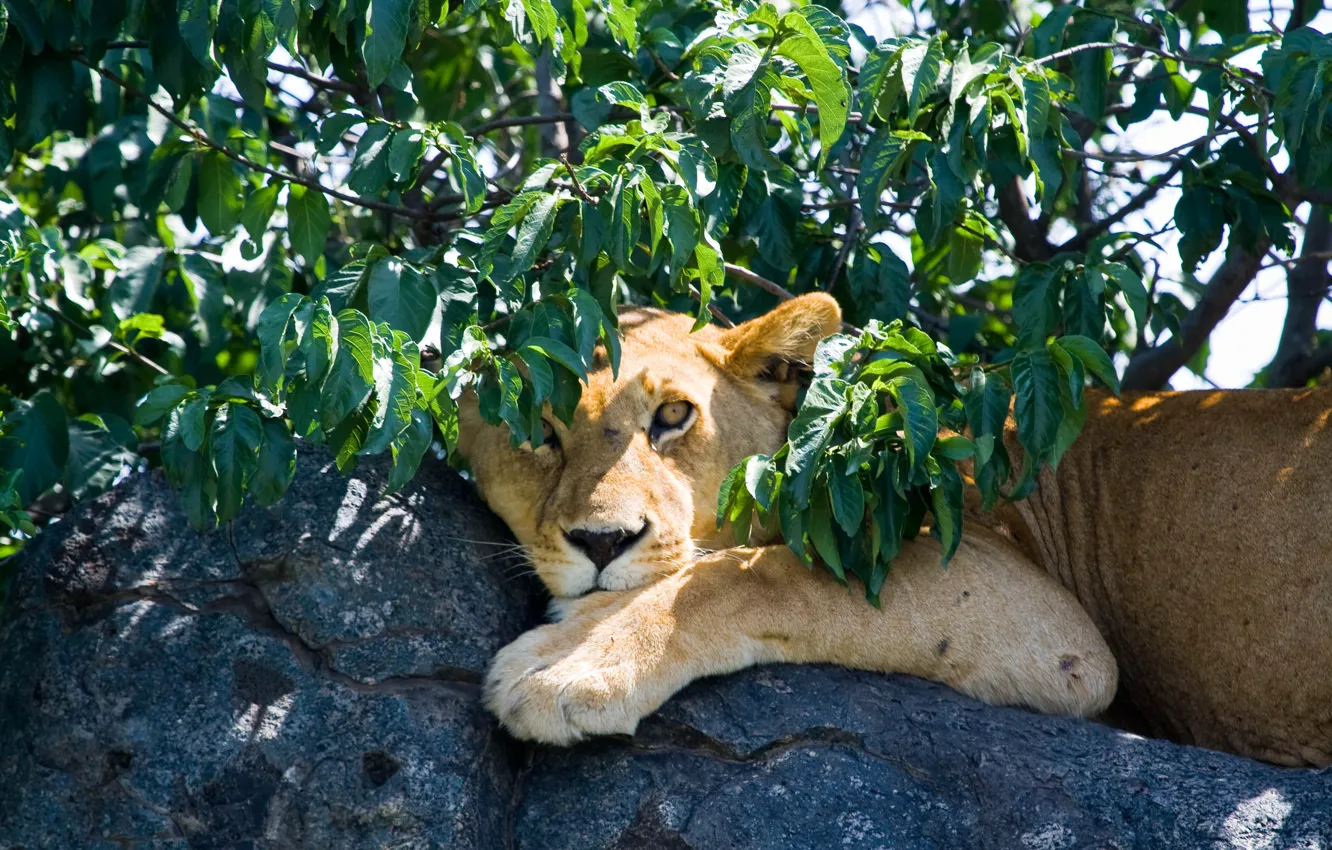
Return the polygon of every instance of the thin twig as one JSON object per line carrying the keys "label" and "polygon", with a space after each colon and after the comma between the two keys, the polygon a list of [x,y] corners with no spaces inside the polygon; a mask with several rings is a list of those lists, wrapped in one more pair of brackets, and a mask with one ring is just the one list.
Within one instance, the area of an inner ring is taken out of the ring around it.
{"label": "thin twig", "polygon": [[315,180],[308,179],[259,163],[212,140],[204,132],[157,103],[112,71],[92,64],[76,54],[75,59],[119,86],[129,95],[142,98],[150,107],[201,144],[251,169],[290,183],[297,184],[354,205],[411,218],[431,220],[449,220],[459,217],[454,213],[441,214],[365,199],[323,186]]}
{"label": "thin twig", "polygon": [[1303,254],[1299,256],[1286,259],[1277,258],[1260,266],[1257,271],[1261,271],[1273,268],[1294,266],[1304,260],[1332,260],[1332,251],[1317,251]]}
{"label": "thin twig", "polygon": [[669,81],[674,82],[680,82],[681,78],[669,68],[661,58],[655,51],[647,50],[650,56],[658,68]]}
{"label": "thin twig", "polygon": [[1115,212],[1101,220],[1091,227],[1075,236],[1062,246],[1058,250],[1082,250],[1095,239],[1108,231],[1111,227],[1142,208],[1162,191],[1183,168],[1185,159],[1176,159],[1167,171],[1155,178],[1131,200],[1123,205]]}
{"label": "thin twig", "polygon": [[314,87],[351,93],[359,92],[358,87],[350,83],[340,80],[323,77],[299,67],[285,65],[269,60],[266,65],[271,70],[297,77],[305,81]]}
{"label": "thin twig", "polygon": [[749,269],[730,263],[724,263],[724,271],[746,282],[757,286],[783,301],[788,301],[795,298],[794,294],[775,282],[761,276]]}
{"label": "thin twig", "polygon": [[557,123],[574,120],[573,114],[568,112],[558,112],[541,115],[521,116],[495,119],[479,125],[467,131],[467,135],[478,136],[497,130],[511,127],[544,124]]}
{"label": "thin twig", "polygon": [[1188,142],[1159,153],[1135,153],[1129,154],[1107,153],[1097,153],[1061,147],[1061,153],[1079,158],[1114,163],[1133,163],[1152,160],[1166,160],[1173,159],[1178,154],[1193,147],[1207,143],[1220,136],[1234,131],[1229,128],[1224,128]]}
{"label": "thin twig", "polygon": [[862,222],[861,210],[859,206],[852,206],[846,226],[846,233],[844,241],[836,256],[833,267],[823,288],[824,292],[831,292],[835,286],[841,274],[844,267],[852,246],[856,241]]}
{"label": "thin twig", "polygon": [[1232,66],[1225,62],[1207,59],[1195,58],[1186,55],[1176,54],[1147,45],[1116,42],[1091,42],[1073,46],[1027,63],[1034,66],[1045,65],[1087,50],[1102,49],[1133,50],[1148,53],[1186,64],[1203,65],[1218,68],[1230,75],[1256,87],[1269,97],[1274,94],[1250,77],[1243,69]]}
{"label": "thin twig", "polygon": [[[171,375],[169,371],[146,356],[135,350],[124,345],[113,339],[109,339],[107,345],[131,357],[146,366],[164,375]],[[50,302],[43,301],[42,305],[61,319],[80,331],[91,335],[90,329],[81,323],[62,312],[58,306]]]}
{"label": "thin twig", "polygon": [[[719,323],[728,328],[733,328],[736,326],[734,322],[717,308],[710,300],[706,307],[710,313]],[[698,289],[690,283],[689,289],[691,297],[698,302],[702,303],[702,296]]]}
{"label": "thin twig", "polygon": [[594,207],[598,204],[597,200],[585,191],[575,172],[573,167],[568,158],[567,154],[561,153],[560,160],[571,179],[574,192],[583,200]]}

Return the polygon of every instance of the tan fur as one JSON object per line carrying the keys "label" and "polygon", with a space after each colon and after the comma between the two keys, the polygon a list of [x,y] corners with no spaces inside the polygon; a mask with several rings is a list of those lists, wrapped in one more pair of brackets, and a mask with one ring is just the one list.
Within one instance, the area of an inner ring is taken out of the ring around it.
{"label": "tan fur", "polygon": [[[1055,473],[1044,473],[1033,496],[998,513],[1023,550],[1074,591],[1107,640],[1123,670],[1126,690],[1156,734],[1288,765],[1332,764],[1332,467],[1332,388],[1299,391],[1255,390],[1128,394],[1121,400],[1089,392],[1089,421]],[[1009,448],[1020,452],[1010,433]]]}
{"label": "tan fur", "polygon": [[[691,335],[688,316],[633,309],[620,317],[625,334],[619,380],[604,368],[592,374],[570,429],[552,420],[561,447],[513,448],[505,429],[482,424],[473,406],[464,405],[460,446],[484,498],[509,525],[555,598],[552,611],[564,619],[528,632],[498,653],[486,682],[487,703],[507,727],[521,737],[565,745],[591,734],[632,732],[638,722],[691,680],[766,662],[831,662],[858,668],[905,672],[938,680],[985,701],[1084,716],[1103,711],[1115,692],[1117,669],[1107,647],[1072,595],[997,534],[975,526],[947,570],[940,569],[938,546],[928,539],[905,544],[882,591],[883,611],[867,606],[860,589],[843,587],[819,570],[809,571],[782,545],[696,554],[730,544],[714,525],[716,493],[727,470],[749,454],[774,452],[783,442],[796,389],[785,363],[811,360],[817,340],[839,328],[841,314],[831,297],[814,295],[791,301],[766,316],[726,332],[711,326]],[[646,521],[644,537],[600,572],[565,537],[570,529],[637,529]],[[657,406],[682,399],[696,407],[697,418],[684,434],[654,446],[648,430]]]}

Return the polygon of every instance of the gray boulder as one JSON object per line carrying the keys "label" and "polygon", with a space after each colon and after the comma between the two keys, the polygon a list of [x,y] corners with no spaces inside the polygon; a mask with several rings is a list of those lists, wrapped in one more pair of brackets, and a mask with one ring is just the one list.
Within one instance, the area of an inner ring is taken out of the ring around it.
{"label": "gray boulder", "polygon": [[542,597],[513,554],[505,530],[453,473],[429,467],[402,493],[383,497],[384,465],[367,464],[345,479],[309,452],[285,501],[271,509],[248,508],[231,528],[200,535],[188,530],[174,495],[156,475],[137,477],[52,527],[26,552],[0,619],[0,850],[48,848],[667,848],[1244,848],[1266,850],[1332,848],[1332,774],[1278,769],[1236,757],[1141,738],[1097,724],[984,706],[930,682],[823,667],[768,667],[695,684],[643,724],[634,739],[606,739],[563,750],[521,745],[499,731],[479,703],[479,683],[490,655],[538,618]]}
{"label": "gray boulder", "polygon": [[174,494],[155,473],[119,487],[47,530],[23,557],[0,626],[0,848],[302,847],[488,848],[500,845],[513,784],[515,744],[498,730],[479,702],[480,683],[488,657],[531,623],[537,598],[530,580],[506,576],[506,529],[470,495],[468,484],[442,466],[426,470],[402,493],[384,497],[385,467],[367,463],[345,480],[317,453],[302,453],[295,483],[278,507],[246,510],[231,528],[200,535],[189,530]]}

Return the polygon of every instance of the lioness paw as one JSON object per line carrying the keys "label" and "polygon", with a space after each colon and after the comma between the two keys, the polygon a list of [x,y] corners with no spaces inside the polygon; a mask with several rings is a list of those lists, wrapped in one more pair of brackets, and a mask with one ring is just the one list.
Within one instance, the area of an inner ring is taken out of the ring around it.
{"label": "lioness paw", "polygon": [[575,649],[568,653],[553,651],[540,628],[524,635],[498,653],[487,676],[485,687],[485,701],[488,708],[515,737],[557,745],[569,745],[593,735],[633,733],[641,716],[632,706],[632,687],[626,687],[621,670],[592,664]]}

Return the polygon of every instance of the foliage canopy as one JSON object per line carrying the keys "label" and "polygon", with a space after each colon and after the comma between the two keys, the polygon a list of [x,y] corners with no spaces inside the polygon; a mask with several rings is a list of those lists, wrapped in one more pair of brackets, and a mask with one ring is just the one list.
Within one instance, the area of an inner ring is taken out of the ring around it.
{"label": "foliage canopy", "polygon": [[[821,344],[808,394],[780,453],[748,460],[727,478],[718,513],[744,537],[752,521],[779,524],[790,547],[840,575],[857,574],[874,598],[895,553],[928,511],[949,555],[961,536],[963,480],[956,464],[969,461],[987,503],[1015,473],[1024,493],[1038,464],[1056,464],[1083,425],[1082,389],[1092,378],[1119,389],[1110,353],[1129,355],[1126,384],[1157,387],[1202,349],[1213,326],[1267,260],[1299,271],[1332,245],[1324,207],[1309,214],[1304,260],[1290,259],[1300,227],[1291,210],[1332,197],[1331,40],[1304,25],[1316,4],[1300,2],[1285,25],[1258,28],[1233,0],[1191,0],[1163,9],[1132,0],[1071,4],[905,0],[892,16],[901,34],[875,39],[837,6],[710,0],[2,0],[0,17],[0,159],[7,163],[0,200],[0,519],[17,545],[37,520],[106,489],[127,467],[160,463],[199,528],[233,518],[247,497],[262,506],[283,497],[301,440],[328,445],[344,470],[362,455],[391,452],[393,488],[409,480],[428,451],[453,449],[460,393],[475,390],[486,418],[510,427],[515,443],[542,440],[542,415],[569,419],[598,345],[617,363],[616,305],[644,302],[697,313],[699,323],[750,318],[791,294],[824,289],[841,301],[851,328]],[[1202,117],[1206,132],[1155,154],[1132,151],[1134,125],[1168,127],[1188,114]],[[1173,220],[1157,232],[1134,228],[1135,216],[1165,189],[1181,192]],[[1027,463],[1015,471],[1000,436],[1012,400]],[[1289,372],[1307,381],[1320,357],[1311,320]],[[1177,237],[1180,273],[1173,282],[1157,261]]]}

